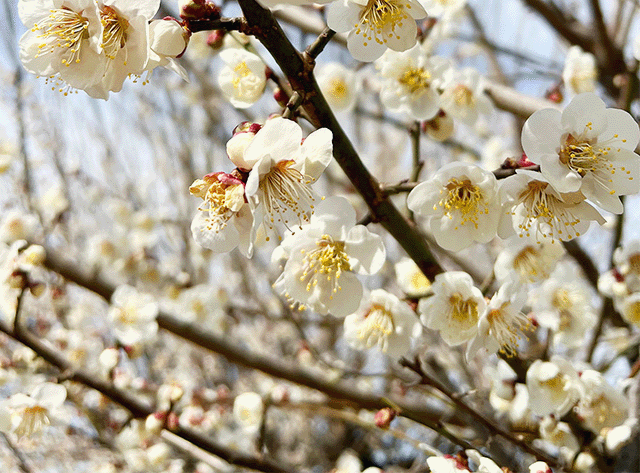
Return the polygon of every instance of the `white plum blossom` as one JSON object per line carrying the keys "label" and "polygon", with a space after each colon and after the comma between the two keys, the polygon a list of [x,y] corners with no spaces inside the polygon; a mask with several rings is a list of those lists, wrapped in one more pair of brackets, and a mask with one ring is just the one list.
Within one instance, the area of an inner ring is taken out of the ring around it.
{"label": "white plum blossom", "polygon": [[429,217],[428,226],[440,246],[451,251],[458,251],[469,246],[474,242],[487,243],[495,237],[499,219],[500,204],[497,193],[498,185],[494,175],[473,164],[455,162],[444,166],[429,180],[421,183],[410,192],[407,201],[408,208],[423,216]]}
{"label": "white plum blossom", "polygon": [[575,455],[580,449],[580,445],[576,436],[572,431],[570,426],[565,422],[559,422],[554,416],[545,416],[540,422],[540,435],[543,440],[558,448],[561,456],[567,462],[571,461]]}
{"label": "white plum blossom", "polygon": [[442,58],[428,56],[420,45],[416,45],[409,50],[404,52],[388,50],[376,61],[376,66],[384,80],[381,87],[380,94],[382,103],[391,111],[406,113],[415,120],[425,120],[433,118],[438,112],[440,108],[437,86],[444,72],[450,65]]}
{"label": "white plum blossom", "polygon": [[11,243],[20,240],[31,240],[35,238],[39,223],[37,217],[31,214],[14,210],[10,210],[3,215],[2,221],[0,224],[0,241],[6,243]]}
{"label": "white plum blossom", "polygon": [[518,342],[521,337],[521,331],[528,329],[531,325],[528,319],[521,311],[526,302],[527,296],[526,292],[521,289],[520,285],[514,282],[510,282],[501,286],[489,303],[485,311],[481,316],[478,323],[478,334],[469,342],[466,353],[468,359],[480,350],[484,350],[491,355],[499,350],[509,356],[513,356],[516,352]]}
{"label": "white plum blossom", "polygon": [[622,424],[627,420],[629,412],[629,400],[620,392],[609,385],[600,372],[593,370],[585,370],[580,374],[580,378],[582,390],[581,398],[576,407],[576,413],[586,427],[597,434],[602,433],[604,429],[610,429],[618,426]]}
{"label": "white plum blossom", "polygon": [[517,174],[503,180],[500,187],[500,193],[503,212],[500,218],[498,233],[502,238],[507,238],[515,233],[521,237],[531,238],[539,243],[544,242],[567,241],[579,236],[585,232],[592,221],[596,221],[602,225],[605,221],[598,211],[585,200],[583,193],[577,192],[560,194],[543,174],[527,170],[519,170]]}
{"label": "white plum blossom", "polygon": [[183,80],[188,81],[188,77],[186,72],[183,67],[178,64],[175,58],[181,56],[185,51],[189,42],[190,33],[176,20],[172,18],[158,20],[152,20],[149,24],[149,58],[146,65],[145,70],[150,71],[159,66],[163,67],[174,72],[180,76]]}
{"label": "white plum blossom", "polygon": [[278,117],[270,120],[261,128],[244,152],[244,162],[251,163],[252,167],[246,182],[245,193],[254,217],[252,236],[261,222],[268,228],[273,229],[275,224],[282,224],[288,229],[308,222],[317,197],[311,187],[331,161],[333,148],[331,131],[325,128],[317,130],[303,140],[301,126],[290,120]]}
{"label": "white plum blossom", "polygon": [[627,290],[633,292],[640,291],[640,240],[633,240],[620,247],[616,248],[613,255],[613,260],[618,273],[623,279]]}
{"label": "white plum blossom", "polygon": [[[73,88],[82,89],[95,84],[101,80],[106,66],[103,59],[101,40],[103,33],[103,28],[97,4],[94,0],[19,0],[18,5],[18,12],[23,23],[28,29],[20,39],[20,58],[25,69],[33,74],[61,81]],[[61,91],[67,90],[62,86]]]}
{"label": "white plum blossom", "polygon": [[580,398],[581,388],[578,374],[571,364],[563,358],[555,356],[549,361],[535,360],[527,371],[526,382],[529,393],[529,404],[531,411],[535,414],[542,416],[553,414],[558,417],[565,415],[576,403]]}
{"label": "white plum blossom", "polygon": [[219,55],[224,63],[218,76],[218,83],[224,96],[234,107],[241,108],[246,108],[250,106],[260,99],[266,87],[266,67],[261,58],[257,55],[243,48],[235,47],[230,48],[225,48]]}
{"label": "white plum blossom", "polygon": [[545,462],[541,461],[537,461],[529,466],[529,473],[553,473],[550,467]]}
{"label": "white plum blossom", "polygon": [[615,306],[624,320],[633,326],[640,327],[640,292],[635,292],[625,297],[620,297],[615,299]]}
{"label": "white plum blossom", "polygon": [[472,338],[477,334],[479,318],[486,309],[486,302],[479,289],[474,286],[471,277],[466,273],[458,271],[451,271],[437,275],[432,286],[433,296],[421,299],[419,303],[419,309],[422,323],[429,328],[440,331],[440,335],[447,344],[451,346],[458,345]]}
{"label": "white plum blossom", "polygon": [[605,210],[619,214],[624,210],[619,196],[637,193],[640,189],[640,157],[634,151],[640,139],[640,130],[637,123],[629,113],[618,109],[607,109],[605,103],[593,93],[576,95],[563,112],[553,109],[545,109],[535,112],[525,123],[522,133],[522,145],[529,161],[540,165],[541,173],[549,184],[560,194],[580,192],[588,199]]}
{"label": "white plum blossom", "polygon": [[281,275],[273,286],[292,301],[306,306],[323,315],[329,313],[337,317],[344,316],[355,312],[359,307],[363,293],[362,285],[355,273],[364,274],[373,274],[380,270],[385,260],[385,250],[381,237],[370,232],[365,226],[356,225],[356,217],[354,209],[346,199],[341,197],[331,197],[321,202],[312,216],[309,224],[286,236],[279,248],[281,253],[288,258]]}
{"label": "white plum blossom", "polygon": [[202,198],[203,202],[192,222],[191,229],[194,240],[201,246],[217,253],[228,252],[238,246],[243,255],[250,255],[252,251],[252,242],[250,236],[253,220],[249,206],[245,205],[244,184],[237,178],[232,175],[219,172],[206,175],[203,179],[196,180],[190,187],[190,191],[194,196]]}
{"label": "white plum blossom", "polygon": [[339,63],[331,62],[318,67],[315,73],[317,82],[327,102],[333,111],[338,112],[346,112],[350,111],[355,107],[360,89],[358,77],[355,72]]}
{"label": "white plum blossom", "polygon": [[457,461],[456,457],[450,457],[433,456],[426,459],[429,468],[432,472],[443,473],[469,473],[468,468],[464,465]]}
{"label": "white plum blossom", "polygon": [[537,292],[532,304],[535,320],[540,326],[550,329],[555,343],[559,343],[571,347],[578,347],[584,343],[586,332],[594,326],[597,320],[596,314],[591,302],[592,297],[588,287],[583,279],[577,266],[568,264],[558,265],[556,270],[542,285]]}
{"label": "white plum blossom", "polygon": [[493,111],[493,106],[491,101],[484,91],[485,86],[482,78],[476,69],[470,68],[466,68],[460,71],[452,69],[447,70],[440,86],[441,91],[440,101],[440,105],[444,111],[455,119],[459,120],[472,127],[476,122],[480,114],[485,115],[490,115]]}
{"label": "white plum blossom", "polygon": [[504,248],[497,256],[494,266],[494,273],[498,282],[503,283],[510,280],[516,280],[523,284],[539,282],[547,279],[551,274],[557,263],[565,253],[562,245],[547,243],[538,243],[528,238],[520,238],[515,236],[506,240]]}
{"label": "white plum blossom", "polygon": [[234,419],[246,430],[252,432],[256,432],[259,428],[262,421],[264,410],[264,404],[261,396],[254,392],[246,392],[237,396],[234,401],[233,410]]}
{"label": "white plum blossom", "polygon": [[368,349],[374,347],[393,358],[398,358],[408,353],[412,345],[412,340],[418,338],[421,333],[421,326],[417,316],[406,303],[382,289],[376,289],[368,296],[363,297],[358,311],[347,316],[344,321],[344,337],[350,345],[357,349]]}
{"label": "white plum blossom", "polygon": [[410,297],[418,298],[424,296],[430,291],[431,285],[430,281],[424,274],[413,260],[407,257],[403,257],[394,266],[398,284],[405,294]]}
{"label": "white plum blossom", "polygon": [[109,318],[113,328],[115,335],[119,342],[126,346],[135,345],[147,341],[153,340],[157,334],[158,326],[156,319],[159,310],[156,302],[152,296],[148,294],[141,294],[134,287],[127,285],[122,285],[117,287],[111,298],[112,305],[109,311]]}
{"label": "white plum blossom", "polygon": [[105,65],[104,74],[100,82],[89,87],[83,88],[90,96],[107,100],[110,92],[119,92],[122,88],[124,81],[130,76],[137,77],[145,71],[150,55],[150,31],[149,22],[156,14],[160,6],[160,0],[138,0],[134,2],[125,2],[117,0],[97,1],[101,22],[103,27],[100,45],[102,49],[103,59]]}
{"label": "white plum blossom", "polygon": [[67,392],[64,386],[54,383],[44,382],[36,386],[29,395],[18,393],[11,396],[7,401],[6,407],[11,411],[11,429],[18,437],[29,436],[39,431],[45,426],[50,424],[50,418],[55,411],[61,407],[67,397]]}
{"label": "white plum blossom", "polygon": [[327,7],[327,23],[330,28],[339,33],[347,33],[347,46],[350,53],[355,59],[366,62],[373,61],[381,56],[387,48],[397,51],[406,51],[416,44],[417,29],[416,20],[426,17],[426,12],[418,0],[370,0],[366,1],[346,0],[336,0]]}
{"label": "white plum blossom", "polygon": [[596,58],[592,53],[585,52],[578,46],[573,45],[569,49],[565,61],[562,77],[564,83],[568,90],[573,94],[577,94],[589,92],[593,92],[598,78]]}
{"label": "white plum blossom", "polygon": [[476,450],[467,449],[465,452],[471,461],[472,460],[476,465],[478,473],[503,473],[503,471],[494,461],[489,458],[483,456]]}

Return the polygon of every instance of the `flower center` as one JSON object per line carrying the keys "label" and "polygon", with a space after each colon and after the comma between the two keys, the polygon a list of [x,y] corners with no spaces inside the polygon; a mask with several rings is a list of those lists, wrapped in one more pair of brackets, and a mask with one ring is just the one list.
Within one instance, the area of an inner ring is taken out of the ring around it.
{"label": "flower center", "polygon": [[423,290],[427,290],[431,285],[429,279],[420,271],[416,271],[411,277],[411,285],[414,289],[422,291]]}
{"label": "flower center", "polygon": [[519,331],[531,328],[531,324],[525,315],[512,309],[510,302],[507,301],[498,308],[490,310],[486,316],[490,326],[490,330],[492,334],[501,346],[500,352],[509,357],[515,356],[520,336]]}
{"label": "flower center", "polygon": [[199,207],[200,211],[208,212],[208,217],[206,220],[206,227],[201,229],[201,231],[212,231],[217,233],[224,229],[234,213],[227,205],[228,202],[227,197],[226,186],[219,181],[213,181],[206,192],[203,205],[208,204],[208,208]]}
{"label": "flower center", "polygon": [[464,299],[462,295],[456,293],[450,296],[449,301],[450,312],[449,313],[449,319],[461,330],[467,330],[478,323],[478,309],[477,302],[472,299]]}
{"label": "flower center", "polygon": [[[108,6],[104,6],[100,13],[100,17],[103,28],[103,37],[101,46],[107,58],[114,60],[119,50],[125,47],[127,36],[127,30],[129,25],[128,21],[117,14],[116,10]],[[126,66],[126,58],[125,63]]]}
{"label": "flower center", "polygon": [[379,346],[382,351],[386,352],[388,348],[388,336],[392,334],[395,330],[395,326],[393,314],[380,304],[373,304],[366,315],[363,323],[358,331],[358,337],[365,342],[368,349],[374,346]]}
{"label": "flower center", "polygon": [[82,40],[88,38],[88,32],[89,20],[83,17],[78,13],[66,8],[60,9],[53,9],[48,17],[33,26],[32,31],[42,31],[39,37],[44,39],[44,42],[38,46],[38,52],[35,57],[45,54],[56,52],[57,48],[65,48],[68,52],[68,56],[61,60],[62,64],[68,66],[73,63],[79,63],[81,59],[80,56],[80,44]]}
{"label": "flower center", "polygon": [[534,282],[540,279],[540,277],[544,275],[544,272],[538,251],[532,246],[527,246],[520,251],[513,260],[513,267],[523,279],[530,282]]}
{"label": "flower center", "polygon": [[[330,235],[324,234],[316,243],[316,248],[310,251],[300,250],[305,254],[302,264],[302,274],[300,277],[300,282],[307,282],[306,290],[310,291],[317,286],[319,281],[322,282],[326,281],[332,294],[337,293],[341,288],[339,284],[339,279],[342,273],[351,270],[348,257],[344,250],[346,244],[341,241],[334,241]],[[333,295],[329,297],[332,299]]]}
{"label": "flower center", "polygon": [[[461,219],[460,225],[470,222],[478,229],[478,219],[480,215],[489,213],[489,211],[480,188],[467,179],[462,181],[452,177],[445,187],[447,193],[445,197],[439,201],[439,205],[444,208],[446,214],[451,218],[454,211],[460,215]],[[440,193],[444,193],[443,189]],[[455,229],[459,228],[456,225]]]}
{"label": "flower center", "polygon": [[347,88],[346,84],[343,80],[339,79],[332,79],[330,83],[329,92],[330,95],[337,99],[344,99],[347,94]]}
{"label": "flower center", "polygon": [[406,70],[399,79],[399,82],[412,94],[421,94],[429,88],[430,83],[429,81],[431,77],[430,73],[422,68],[411,68]]}
{"label": "flower center", "polygon": [[[530,236],[530,230],[533,225],[536,229],[536,236],[549,237],[554,238],[557,233],[559,239],[563,239],[564,234],[566,233],[566,239],[571,239],[575,236],[580,236],[580,232],[573,232],[573,227],[579,223],[580,219],[571,214],[567,205],[554,195],[545,192],[549,183],[538,181],[532,181],[528,183],[526,190],[520,193],[519,198],[524,207],[524,212],[525,216],[523,220],[518,226],[520,230],[520,236]],[[540,225],[541,221],[550,228],[541,229]]]}
{"label": "flower center", "polygon": [[264,204],[272,226],[276,219],[281,222],[289,229],[291,213],[295,219],[294,225],[309,221],[309,214],[313,212],[314,197],[310,186],[313,180],[294,168],[295,160],[284,160],[277,163],[260,181],[260,187],[264,196]]}
{"label": "flower center", "polygon": [[637,253],[632,255],[628,258],[629,268],[630,272],[636,275],[640,275],[640,253]]}
{"label": "flower center", "polygon": [[[360,23],[355,26],[355,35],[363,34],[364,40],[371,40],[373,34],[375,41],[381,44],[386,44],[389,38],[395,36],[400,39],[395,33],[396,28],[401,28],[403,25],[402,21],[411,20],[405,10],[412,7],[408,4],[403,4],[397,0],[369,0],[361,14]],[[365,41],[364,46],[368,46]]]}
{"label": "flower center", "polygon": [[635,325],[640,325],[640,301],[637,301],[630,304],[626,307],[625,314],[627,320]]}
{"label": "flower center", "polygon": [[559,153],[559,159],[562,164],[566,165],[571,169],[583,177],[589,172],[607,172],[609,175],[615,172],[614,167],[607,157],[611,147],[594,149],[593,145],[588,141],[578,141],[573,135],[569,134],[566,139]]}
{"label": "flower center", "polygon": [[458,84],[455,88],[453,92],[453,97],[456,104],[462,107],[472,107],[475,103],[475,98],[473,92],[470,88],[463,84]]}
{"label": "flower center", "polygon": [[565,289],[557,289],[553,295],[552,300],[552,305],[560,311],[571,311],[574,305],[571,299],[569,291]]}
{"label": "flower center", "polygon": [[47,416],[48,410],[40,405],[35,405],[33,406],[27,407],[23,410],[21,422],[16,429],[15,432],[18,437],[29,436],[38,431],[45,425],[49,425],[50,422]]}

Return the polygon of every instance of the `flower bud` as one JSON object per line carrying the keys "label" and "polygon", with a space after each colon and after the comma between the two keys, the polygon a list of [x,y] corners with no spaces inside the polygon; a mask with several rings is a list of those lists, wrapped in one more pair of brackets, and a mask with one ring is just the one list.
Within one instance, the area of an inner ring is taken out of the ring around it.
{"label": "flower bud", "polygon": [[454,129],[454,123],[452,118],[442,110],[432,119],[424,122],[423,127],[428,136],[437,141],[444,141],[448,139],[452,136]]}
{"label": "flower bud", "polygon": [[385,430],[389,428],[390,424],[396,416],[396,411],[392,409],[387,407],[380,410],[375,414],[374,421],[376,426]]}
{"label": "flower bud", "polygon": [[244,157],[244,152],[254,139],[255,134],[251,132],[243,132],[234,135],[227,143],[226,148],[229,159],[239,168],[245,170],[251,170],[255,162],[254,160],[246,161]]}

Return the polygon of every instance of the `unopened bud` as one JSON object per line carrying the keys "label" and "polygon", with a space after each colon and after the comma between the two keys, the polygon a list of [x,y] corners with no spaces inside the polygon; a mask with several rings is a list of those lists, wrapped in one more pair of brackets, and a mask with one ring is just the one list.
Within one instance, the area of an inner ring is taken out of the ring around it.
{"label": "unopened bud", "polygon": [[255,137],[255,133],[249,132],[237,133],[227,142],[226,148],[229,159],[239,168],[245,170],[251,170],[256,161],[257,160],[246,160],[244,155],[247,148],[251,143]]}
{"label": "unopened bud", "polygon": [[145,421],[145,428],[148,433],[152,435],[158,435],[164,427],[166,417],[166,413],[160,412],[155,412],[147,417]]}
{"label": "unopened bud", "polygon": [[180,18],[187,20],[216,20],[220,18],[220,8],[213,3],[209,2],[206,0],[180,0],[179,4],[180,8]]}
{"label": "unopened bud", "polygon": [[173,412],[170,412],[167,417],[166,424],[167,429],[171,430],[175,430],[179,425],[179,418],[177,414]]}
{"label": "unopened bud", "polygon": [[46,288],[46,284],[39,282],[33,282],[29,284],[29,289],[31,293],[34,297],[40,297],[44,292]]}
{"label": "unopened bud", "polygon": [[213,49],[217,50],[221,48],[223,44],[224,38],[226,31],[220,29],[218,30],[213,30],[208,36],[206,40],[206,44]]}
{"label": "unopened bud", "polygon": [[289,99],[288,95],[280,88],[276,88],[273,93],[273,96],[275,100],[281,107],[285,107],[288,103]]}
{"label": "unopened bud", "polygon": [[25,259],[27,263],[35,266],[42,265],[46,258],[46,251],[42,246],[38,245],[30,245],[22,254]]}
{"label": "unopened bud", "polygon": [[389,428],[390,424],[397,415],[396,411],[392,409],[387,407],[380,410],[376,413],[374,418],[374,422],[376,426],[385,430]]}
{"label": "unopened bud", "polygon": [[120,356],[118,348],[108,348],[103,350],[99,356],[99,363],[106,371],[110,371],[116,367],[119,361],[119,356]]}
{"label": "unopened bud", "polygon": [[454,129],[454,123],[452,118],[443,111],[441,109],[435,117],[430,120],[424,122],[423,127],[428,136],[437,141],[444,141],[452,136]]}

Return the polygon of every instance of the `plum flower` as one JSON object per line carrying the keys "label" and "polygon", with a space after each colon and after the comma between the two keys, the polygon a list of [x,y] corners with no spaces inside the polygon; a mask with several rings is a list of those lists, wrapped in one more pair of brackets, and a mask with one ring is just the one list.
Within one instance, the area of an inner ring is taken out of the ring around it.
{"label": "plum flower", "polygon": [[381,289],[377,289],[371,292],[370,296],[363,299],[358,311],[347,316],[344,321],[344,336],[348,343],[356,349],[366,349],[374,347],[394,358],[398,358],[406,354],[411,349],[412,339],[417,338],[421,332],[421,327],[415,314],[406,303],[402,301],[395,296]]}
{"label": "plum flower", "polygon": [[504,180],[500,188],[501,199],[503,203],[503,212],[498,230],[498,234],[503,238],[507,238],[515,233],[522,237],[530,237],[539,243],[543,241],[552,242],[557,240],[566,241],[579,236],[587,230],[593,219],[603,225],[604,219],[595,208],[586,202],[583,195],[579,192],[560,194],[542,174],[533,171],[521,170],[515,175]]}
{"label": "plum flower", "polygon": [[571,46],[568,50],[562,75],[564,84],[571,93],[576,94],[594,91],[597,78],[598,78],[596,59],[594,55],[588,52],[584,52],[579,46]]}
{"label": "plum flower", "polygon": [[194,240],[201,246],[218,253],[230,251],[237,246],[244,255],[250,255],[252,250],[252,241],[249,234],[253,221],[248,205],[245,205],[244,184],[235,176],[221,172],[206,175],[203,179],[198,179],[190,186],[190,191],[194,196],[202,198],[203,202],[192,222],[191,229]]}
{"label": "plum flower", "polygon": [[235,108],[246,108],[250,106],[260,99],[266,87],[266,78],[265,65],[259,56],[250,52],[245,49],[236,47],[231,47],[223,50],[219,55],[225,65],[220,71],[218,78],[218,82],[223,94]]}
{"label": "plum flower", "polygon": [[316,73],[316,78],[319,86],[332,110],[337,112],[342,111],[348,112],[354,108],[357,100],[359,89],[358,78],[353,70],[348,69],[339,63],[332,62],[319,67]]}
{"label": "plum flower", "polygon": [[533,413],[542,416],[553,414],[560,418],[573,407],[580,398],[580,382],[577,372],[569,362],[563,358],[555,356],[549,361],[536,360],[529,368],[526,375],[526,383],[529,393],[529,405]]}
{"label": "plum flower", "polygon": [[[19,0],[18,7],[20,18],[28,30],[20,39],[20,58],[25,69],[31,73],[61,81],[73,88],[81,89],[97,83],[101,80],[105,68],[100,41],[103,34],[103,28],[96,3],[92,0]],[[59,91],[67,91],[64,86]]]}
{"label": "plum flower", "polygon": [[353,313],[358,309],[363,293],[362,285],[355,274],[373,274],[380,270],[385,260],[385,251],[382,239],[361,225],[356,225],[356,217],[354,209],[346,199],[341,197],[331,197],[319,204],[308,225],[304,225],[300,231],[288,234],[282,242],[277,253],[283,254],[287,259],[283,272],[274,285],[277,290],[294,303],[301,303],[301,309],[306,306],[321,314],[329,313],[338,317]]}
{"label": "plum flower", "polygon": [[499,350],[509,356],[514,355],[520,338],[520,331],[530,328],[530,322],[521,310],[526,301],[526,292],[521,290],[517,283],[508,283],[501,286],[499,290],[491,299],[486,310],[479,319],[478,326],[478,334],[472,339],[467,348],[466,356],[469,358],[481,349],[485,349],[487,353],[492,354]]}
{"label": "plum flower", "polygon": [[440,98],[440,104],[443,110],[450,116],[471,126],[475,124],[480,114],[489,115],[493,110],[492,102],[484,92],[484,82],[476,69],[470,68],[466,68],[460,71],[449,69],[446,73],[440,86],[442,90]]}
{"label": "plum flower", "polygon": [[8,399],[7,405],[11,413],[12,430],[18,437],[29,436],[39,431],[45,426],[50,424],[50,417],[55,410],[62,406],[67,396],[67,392],[63,385],[46,382],[36,386],[29,396],[21,393],[15,394]]}
{"label": "plum flower", "polygon": [[99,83],[84,89],[90,96],[107,100],[110,92],[119,92],[122,88],[124,81],[130,76],[137,77],[144,72],[149,59],[150,43],[150,32],[149,21],[156,13],[160,6],[160,0],[138,0],[134,2],[123,2],[116,0],[106,0],[98,2],[100,21],[103,27],[100,45],[104,56],[105,66],[104,75]]}
{"label": "plum flower", "polygon": [[117,287],[116,291],[112,294],[112,306],[109,311],[109,317],[113,327],[115,335],[119,342],[127,346],[136,344],[154,339],[158,329],[158,325],[156,319],[159,310],[157,304],[151,295],[138,293],[136,289],[128,285],[122,285]]}
{"label": "plum flower", "polygon": [[408,197],[407,206],[418,214],[429,217],[429,227],[439,245],[449,251],[458,251],[471,245],[474,241],[486,243],[495,237],[498,223],[498,214],[500,207],[497,192],[497,181],[493,174],[475,165],[460,163],[451,163],[441,168],[429,181],[421,183],[412,190]]}
{"label": "plum flower", "polygon": [[494,267],[494,272],[498,282],[503,283],[509,280],[517,280],[522,284],[538,282],[545,280],[550,276],[557,263],[562,257],[564,253],[564,246],[548,243],[538,243],[528,238],[519,238],[514,236],[507,241],[503,250],[498,254]]}
{"label": "plum flower", "polygon": [[349,51],[355,59],[366,62],[372,61],[380,57],[387,48],[397,51],[406,51],[416,44],[417,29],[416,20],[426,17],[426,12],[420,3],[416,0],[370,0],[366,1],[346,0],[336,0],[327,7],[327,23],[330,28],[340,33],[347,33],[347,46]]}
{"label": "plum flower", "polygon": [[252,231],[254,235],[259,224],[263,222],[268,229],[273,229],[275,223],[282,223],[287,229],[307,223],[313,210],[316,197],[311,185],[322,173],[332,159],[332,134],[330,130],[323,128],[312,133],[303,141],[301,128],[293,121],[278,117],[270,120],[257,132],[253,140],[244,151],[244,162],[252,167],[246,182],[245,193],[254,217]]}
{"label": "plum flower", "polygon": [[459,345],[477,335],[480,315],[485,311],[486,303],[479,289],[473,286],[473,282],[470,276],[466,273],[458,271],[452,271],[437,275],[432,286],[434,296],[420,300],[419,310],[423,324],[432,329],[439,330],[444,341],[451,346]]}
{"label": "plum flower", "polygon": [[438,112],[440,108],[439,96],[436,85],[444,72],[448,67],[446,61],[437,57],[429,57],[419,44],[409,50],[402,53],[391,50],[387,50],[375,63],[385,81],[381,88],[381,101],[389,110],[408,113],[414,120],[425,120],[433,118]]}
{"label": "plum flower", "polygon": [[581,191],[584,196],[600,207],[613,213],[622,213],[623,209],[619,196],[637,193],[640,189],[640,157],[634,151],[640,139],[640,129],[631,115],[623,110],[606,108],[604,102],[593,93],[576,95],[562,113],[553,109],[538,110],[526,121],[522,133],[522,146],[529,160],[540,165],[542,175],[559,194]]}
{"label": "plum flower", "polygon": [[583,422],[586,427],[597,434],[603,433],[603,429],[610,429],[621,425],[629,417],[629,408],[630,402],[622,393],[610,386],[600,372],[593,370],[585,370],[580,374],[580,378],[582,390],[581,398],[576,407],[576,412]]}

